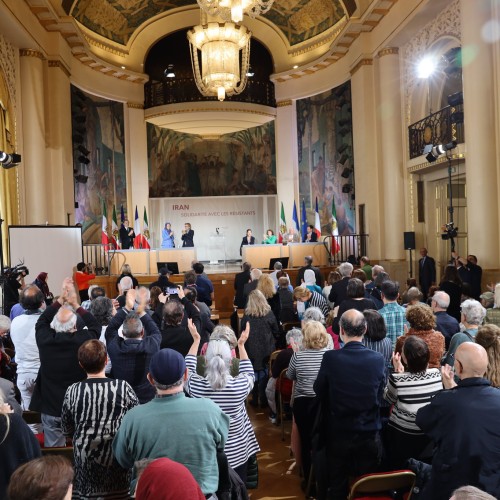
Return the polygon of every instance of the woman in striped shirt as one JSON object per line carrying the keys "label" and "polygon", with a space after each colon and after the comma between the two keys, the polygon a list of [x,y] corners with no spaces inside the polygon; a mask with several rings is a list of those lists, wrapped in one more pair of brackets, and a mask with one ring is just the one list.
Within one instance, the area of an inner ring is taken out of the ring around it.
{"label": "woman in striped shirt", "polygon": [[304,477],[307,481],[310,472],[311,458],[311,433],[315,417],[315,394],[313,387],[325,352],[329,337],[323,325],[317,321],[308,321],[303,326],[303,342],[304,350],[293,353],[287,372],[287,377],[295,381],[294,390],[293,413],[300,437],[301,445],[301,455]]}
{"label": "woman in striped shirt", "polygon": [[[402,355],[395,353],[393,357],[394,373],[390,375],[384,394],[385,399],[394,405],[386,431],[386,451],[390,469],[398,469],[403,468],[408,458],[419,458],[429,443],[429,440],[415,423],[416,414],[419,409],[429,404],[432,397],[443,388],[440,370],[436,368],[429,369],[430,350],[426,342],[417,336],[409,336],[404,344]],[[406,365],[406,370],[400,360]]]}
{"label": "woman in striped shirt", "polygon": [[186,365],[189,370],[189,375],[185,389],[190,396],[200,398],[204,397],[213,400],[229,416],[230,420],[229,432],[224,451],[227,456],[229,465],[236,471],[245,484],[247,476],[247,464],[250,457],[260,450],[244,402],[254,386],[254,371],[244,346],[250,331],[250,322],[237,340],[240,357],[238,377],[231,377],[229,370],[231,359],[231,348],[226,340],[209,340],[206,355],[206,376],[202,377],[196,373],[197,360],[196,356],[200,341],[200,336],[190,318],[187,323],[193,339],[193,343],[186,357]]}

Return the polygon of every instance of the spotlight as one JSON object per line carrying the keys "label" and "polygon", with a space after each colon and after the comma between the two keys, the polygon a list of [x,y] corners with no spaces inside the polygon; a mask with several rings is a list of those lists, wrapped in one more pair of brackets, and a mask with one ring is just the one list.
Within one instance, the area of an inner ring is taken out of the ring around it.
{"label": "spotlight", "polygon": [[174,65],[172,64],[168,64],[167,69],[165,69],[164,74],[166,78],[175,78]]}
{"label": "spotlight", "polygon": [[434,146],[429,150],[430,145],[425,147],[424,152],[429,151],[426,158],[429,163],[435,162],[438,158],[440,156],[444,154],[448,151],[454,149],[457,145],[456,141],[451,141],[445,145],[441,144]]}
{"label": "spotlight", "polygon": [[431,57],[432,56],[427,56],[422,59],[418,64],[417,73],[419,78],[427,78],[431,76],[434,72],[437,66],[435,58]]}
{"label": "spotlight", "polygon": [[76,183],[80,183],[84,184],[87,183],[88,180],[88,176],[83,175],[79,175],[75,176]]}
{"label": "spotlight", "polygon": [[0,163],[4,169],[8,169],[16,167],[21,161],[21,155],[13,153],[14,154],[10,154],[0,151]]}
{"label": "spotlight", "polygon": [[463,93],[464,92],[460,91],[453,94],[447,96],[447,99],[448,105],[455,107],[459,105],[463,104]]}
{"label": "spotlight", "polygon": [[88,156],[90,153],[90,151],[86,149],[83,145],[80,144],[77,148],[77,150],[85,156]]}
{"label": "spotlight", "polygon": [[341,154],[350,146],[346,143],[343,143],[337,150],[338,153]]}
{"label": "spotlight", "polygon": [[352,192],[353,188],[353,186],[352,185],[348,183],[349,184],[344,184],[342,188],[342,193],[346,193],[347,194]]}
{"label": "spotlight", "polygon": [[87,165],[90,163],[90,160],[86,157],[82,155],[81,154],[78,158],[79,163],[81,163]]}
{"label": "spotlight", "polygon": [[249,68],[246,74],[247,77],[253,77],[255,73],[251,66],[249,66]]}
{"label": "spotlight", "polygon": [[342,165],[346,164],[345,163],[348,159],[349,158],[347,154],[345,153],[344,152],[340,158],[339,157],[338,163]]}
{"label": "spotlight", "polygon": [[341,177],[346,178],[346,179],[349,178],[352,172],[352,169],[348,167],[345,167],[342,172],[341,175]]}

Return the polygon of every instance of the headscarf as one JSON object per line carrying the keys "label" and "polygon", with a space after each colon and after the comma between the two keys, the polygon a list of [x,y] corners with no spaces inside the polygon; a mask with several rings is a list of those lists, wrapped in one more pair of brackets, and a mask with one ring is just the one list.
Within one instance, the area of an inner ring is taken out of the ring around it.
{"label": "headscarf", "polygon": [[306,269],[304,273],[304,283],[307,285],[315,285],[316,283],[316,277],[314,271],[310,269]]}
{"label": "headscarf", "polygon": [[48,274],[49,273],[44,272],[40,272],[42,273],[39,273],[36,279],[33,283],[33,284],[37,285],[40,290],[41,290],[45,297],[47,297],[51,296],[51,294],[48,285],[46,281]]}
{"label": "headscarf", "polygon": [[136,493],[136,500],[205,500],[205,496],[190,471],[183,465],[173,461],[168,458],[159,458],[150,463],[139,478]]}

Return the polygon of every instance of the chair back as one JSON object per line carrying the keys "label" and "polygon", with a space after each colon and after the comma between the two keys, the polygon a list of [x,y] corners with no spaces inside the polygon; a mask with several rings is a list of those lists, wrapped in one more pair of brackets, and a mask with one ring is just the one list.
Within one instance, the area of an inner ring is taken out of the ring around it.
{"label": "chair back", "polygon": [[61,455],[65,457],[73,464],[74,462],[74,454],[72,445],[67,447],[45,447],[41,448],[42,456],[55,455]]}
{"label": "chair back", "polygon": [[[415,473],[410,470],[401,470],[397,471],[369,474],[357,478],[351,488],[348,498],[348,500],[373,498],[384,499],[393,499],[392,492],[397,491],[401,494],[408,493],[410,494],[404,498],[409,499],[415,482],[416,477]],[[385,492],[387,496],[383,495]]]}
{"label": "chair back", "polygon": [[280,393],[283,403],[290,403],[291,398],[293,390],[293,381],[286,376],[287,368],[286,368],[281,371],[279,378],[276,383],[276,390]]}

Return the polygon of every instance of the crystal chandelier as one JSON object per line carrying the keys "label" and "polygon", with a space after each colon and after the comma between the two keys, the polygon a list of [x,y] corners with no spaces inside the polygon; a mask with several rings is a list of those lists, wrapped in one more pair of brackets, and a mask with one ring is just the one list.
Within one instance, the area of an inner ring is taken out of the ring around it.
{"label": "crystal chandelier", "polygon": [[257,16],[268,12],[273,4],[274,0],[197,0],[198,3],[201,9],[211,16],[218,16],[227,22],[240,23],[243,19],[243,14],[247,14],[253,18]]}
{"label": "crystal chandelier", "polygon": [[[205,96],[217,96],[220,101],[224,100],[226,95],[230,96],[241,93],[246,85],[250,59],[250,43],[251,33],[246,27],[232,23],[207,22],[207,24],[194,26],[187,34],[190,45],[191,60],[196,84],[201,94]],[[199,51],[201,55],[201,68],[199,58]],[[241,52],[241,66],[240,63],[240,50]]]}

